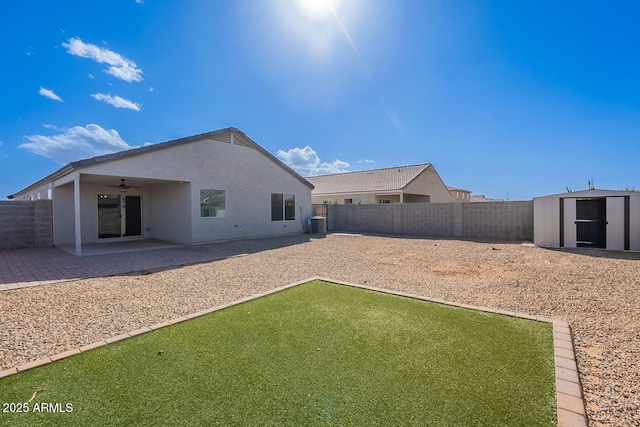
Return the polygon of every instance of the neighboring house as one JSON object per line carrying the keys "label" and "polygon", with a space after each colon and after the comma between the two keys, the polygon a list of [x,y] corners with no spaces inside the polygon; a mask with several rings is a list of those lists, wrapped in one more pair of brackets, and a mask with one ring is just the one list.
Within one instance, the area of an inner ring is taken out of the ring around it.
{"label": "neighboring house", "polygon": [[556,248],[567,248],[586,247],[622,250],[640,251],[640,193],[631,191],[599,190],[591,190],[577,191],[534,198],[534,242],[536,246]]}
{"label": "neighboring house", "polygon": [[435,169],[431,164],[415,165],[387,168],[310,177],[306,179],[313,184],[315,188],[312,192],[312,199],[314,204],[363,204],[386,203],[444,203],[452,201],[449,191]]}
{"label": "neighboring house", "polygon": [[447,188],[454,202],[470,202],[471,196],[471,191],[449,186],[447,186]]}
{"label": "neighboring house", "polygon": [[505,200],[503,199],[498,199],[488,198],[484,195],[474,195],[470,197],[470,202],[502,202]]}
{"label": "neighboring house", "polygon": [[18,200],[50,198],[53,205],[53,245],[74,244],[79,255],[83,243],[105,242],[151,238],[184,243],[196,243],[294,233],[300,233],[311,214],[311,184],[237,129],[229,128],[70,163],[50,175],[9,197]]}

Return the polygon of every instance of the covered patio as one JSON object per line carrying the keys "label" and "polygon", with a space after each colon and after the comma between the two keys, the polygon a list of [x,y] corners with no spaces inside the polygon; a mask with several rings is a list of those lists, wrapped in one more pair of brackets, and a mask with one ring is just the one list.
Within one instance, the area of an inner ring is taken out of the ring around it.
{"label": "covered patio", "polygon": [[[181,244],[176,242],[187,241],[190,228],[191,191],[189,182],[127,176],[90,174],[75,172],[53,182],[53,196],[54,211],[58,217],[54,223],[53,236],[54,244],[75,255],[88,255],[123,252]],[[183,205],[179,211],[175,209],[176,203]]]}

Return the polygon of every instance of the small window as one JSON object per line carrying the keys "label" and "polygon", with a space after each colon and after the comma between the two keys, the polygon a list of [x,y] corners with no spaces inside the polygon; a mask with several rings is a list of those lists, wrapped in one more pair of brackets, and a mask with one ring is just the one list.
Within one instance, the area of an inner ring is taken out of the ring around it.
{"label": "small window", "polygon": [[226,210],[226,203],[225,190],[200,190],[200,197],[201,217],[224,217]]}
{"label": "small window", "polygon": [[392,202],[388,199],[382,199],[378,201],[380,202],[378,203],[385,204],[389,204]]}
{"label": "small window", "polygon": [[271,193],[271,213],[272,221],[279,221],[286,220],[284,221],[295,220],[296,207],[295,202],[295,195],[292,194]]}
{"label": "small window", "polygon": [[353,199],[349,198],[345,198],[347,199],[344,199],[344,203],[347,204],[351,204],[353,203]]}
{"label": "small window", "polygon": [[271,211],[272,221],[282,221],[284,217],[283,216],[283,195],[279,193],[271,193]]}
{"label": "small window", "polygon": [[293,194],[285,194],[284,198],[285,218],[286,221],[293,220],[295,220],[296,209],[295,202],[295,195]]}
{"label": "small window", "polygon": [[52,189],[48,189],[47,192],[47,197],[50,201],[52,198]]}

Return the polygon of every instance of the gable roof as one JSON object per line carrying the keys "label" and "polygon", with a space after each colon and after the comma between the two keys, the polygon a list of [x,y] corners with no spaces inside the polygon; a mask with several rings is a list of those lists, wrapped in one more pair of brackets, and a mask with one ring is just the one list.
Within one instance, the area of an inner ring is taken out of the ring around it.
{"label": "gable roof", "polygon": [[308,177],[307,178],[315,187],[314,194],[326,194],[389,191],[398,191],[403,189],[419,176],[424,170],[433,169],[431,163],[369,170]]}
{"label": "gable roof", "polygon": [[69,163],[51,174],[14,194],[8,196],[9,199],[51,182],[67,175],[71,173],[88,167],[141,155],[177,146],[183,145],[208,139],[221,141],[230,143],[233,137],[235,144],[249,147],[255,149],[311,189],[315,188],[310,182],[287,166],[241,131],[233,127],[222,129],[177,139],[118,152],[80,160]]}

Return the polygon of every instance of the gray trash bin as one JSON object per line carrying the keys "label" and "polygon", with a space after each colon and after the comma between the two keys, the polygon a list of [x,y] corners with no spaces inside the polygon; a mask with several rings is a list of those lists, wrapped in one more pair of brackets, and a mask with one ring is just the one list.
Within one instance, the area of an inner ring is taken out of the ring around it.
{"label": "gray trash bin", "polygon": [[312,217],[311,218],[311,224],[310,231],[311,229],[311,234],[326,234],[327,230],[326,221],[326,217],[318,216],[314,216]]}

